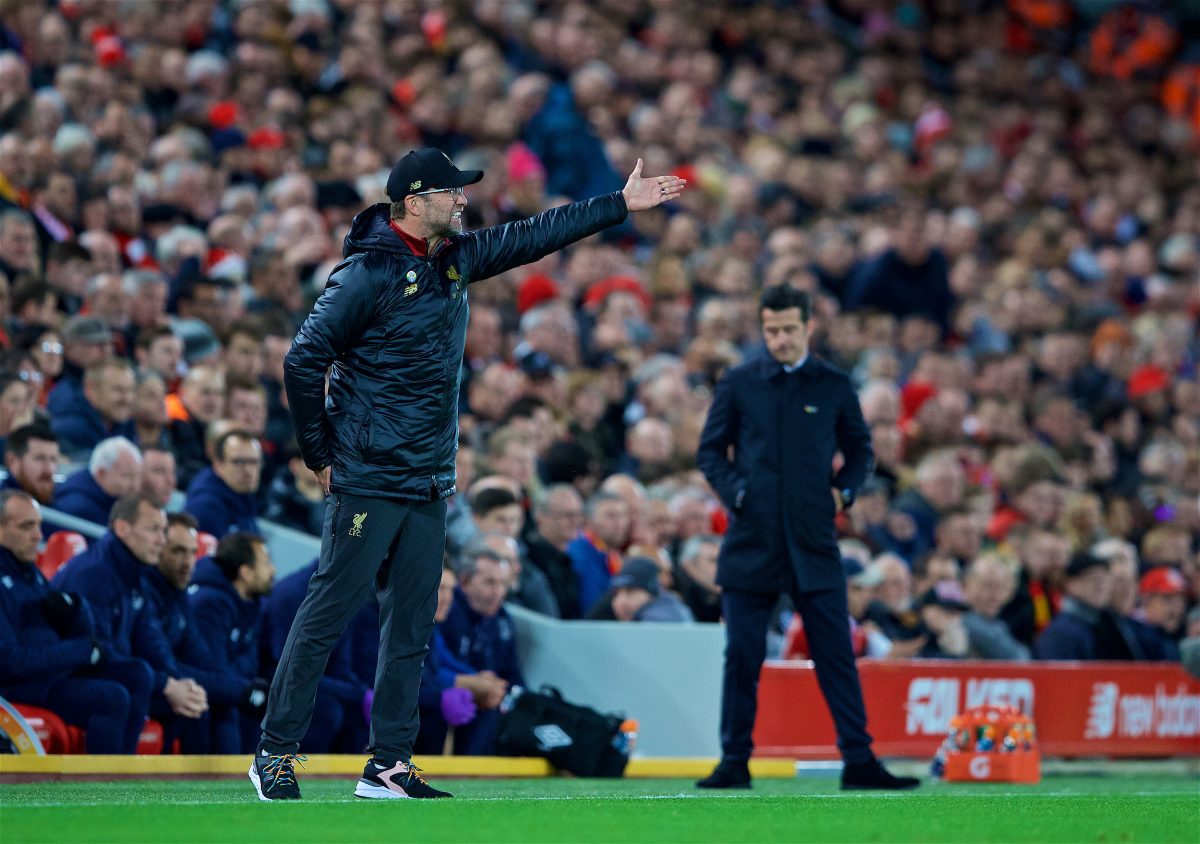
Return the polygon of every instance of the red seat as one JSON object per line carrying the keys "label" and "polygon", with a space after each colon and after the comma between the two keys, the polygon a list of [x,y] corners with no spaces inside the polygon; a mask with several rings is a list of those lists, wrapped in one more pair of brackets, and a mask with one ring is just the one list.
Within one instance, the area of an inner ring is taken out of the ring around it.
{"label": "red seat", "polygon": [[136,750],[136,755],[158,755],[162,753],[164,742],[164,730],[160,723],[149,718],[145,723],[139,737]]}
{"label": "red seat", "polygon": [[[82,743],[83,731],[68,726],[61,718],[51,711],[42,708],[20,703],[13,703],[14,707],[24,718],[38,738],[47,754],[62,754],[84,752]],[[73,743],[76,739],[80,742],[78,750],[74,749]],[[73,736],[72,731],[76,732],[79,736]]]}
{"label": "red seat", "polygon": [[[83,729],[67,724],[55,713],[42,708],[14,702],[14,707],[22,715],[41,742],[46,754],[86,754],[86,734]],[[140,734],[136,750],[137,755],[158,755],[162,753],[164,742],[164,730],[160,723],[152,719],[146,721]]]}
{"label": "red seat", "polygon": [[59,569],[71,558],[87,550],[88,544],[84,536],[76,532],[63,530],[53,533],[46,541],[45,546],[38,556],[36,565],[48,581],[52,579]]}
{"label": "red seat", "polygon": [[218,541],[216,537],[209,533],[198,531],[197,536],[197,559],[213,556],[216,552],[218,545]]}

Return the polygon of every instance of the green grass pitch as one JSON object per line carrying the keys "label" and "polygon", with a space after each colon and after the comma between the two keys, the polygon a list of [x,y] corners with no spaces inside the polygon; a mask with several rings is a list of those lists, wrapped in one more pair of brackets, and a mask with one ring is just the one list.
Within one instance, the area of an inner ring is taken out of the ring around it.
{"label": "green grass pitch", "polygon": [[757,780],[753,791],[715,794],[696,790],[688,780],[437,780],[457,794],[447,801],[356,801],[351,795],[355,780],[302,779],[303,803],[269,804],[258,801],[248,780],[72,782],[0,786],[0,843],[33,842],[121,842],[358,842],[684,842],[990,842],[994,841],[1200,842],[1200,786],[1194,778],[1155,775],[1098,777],[1054,776],[1036,786],[928,784],[909,794],[841,793],[833,779]]}

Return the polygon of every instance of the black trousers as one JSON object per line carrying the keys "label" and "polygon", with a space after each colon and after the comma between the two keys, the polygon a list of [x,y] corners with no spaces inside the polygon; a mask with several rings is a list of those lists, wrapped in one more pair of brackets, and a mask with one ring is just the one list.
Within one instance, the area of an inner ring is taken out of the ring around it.
{"label": "black trousers", "polygon": [[418,699],[422,667],[433,627],[446,531],[446,502],[415,502],[332,493],[327,505],[319,562],[287,638],[269,693],[260,747],[270,753],[297,753],[312,718],[317,691],[331,649],[375,588],[380,606],[380,647],[371,720],[370,749],[379,761],[408,760],[419,728]]}
{"label": "black trousers", "polygon": [[[866,730],[866,715],[850,638],[846,594],[844,589],[803,592],[793,589],[791,597],[802,618],[819,685],[836,727],[838,746],[845,762],[850,764],[868,761],[872,758],[871,739]],[[765,658],[767,630],[779,596],[774,593],[747,592],[728,589],[721,595],[727,638],[724,668],[721,717],[722,759],[740,762],[748,760],[753,750],[752,733],[756,715],[760,671]],[[798,716],[810,702],[797,700]]]}

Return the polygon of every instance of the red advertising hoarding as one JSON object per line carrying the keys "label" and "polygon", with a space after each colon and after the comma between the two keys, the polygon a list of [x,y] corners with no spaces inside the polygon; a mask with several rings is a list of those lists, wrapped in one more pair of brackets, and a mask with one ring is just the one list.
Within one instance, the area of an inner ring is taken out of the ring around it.
{"label": "red advertising hoarding", "polygon": [[[858,664],[875,751],[882,756],[930,757],[945,736],[952,716],[971,707],[1014,705],[1034,717],[1042,753],[1048,756],[1162,757],[1200,755],[1200,682],[1188,676],[1178,664],[1152,663],[1003,662],[915,660],[903,662],[860,660]],[[767,662],[760,679],[758,716],[754,736],[757,756],[837,759],[834,728],[810,661]]]}

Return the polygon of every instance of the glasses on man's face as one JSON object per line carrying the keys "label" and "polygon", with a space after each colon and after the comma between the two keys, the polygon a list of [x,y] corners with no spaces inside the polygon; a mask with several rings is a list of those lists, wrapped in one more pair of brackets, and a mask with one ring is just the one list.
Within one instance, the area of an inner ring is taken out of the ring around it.
{"label": "glasses on man's face", "polygon": [[412,194],[414,196],[424,196],[442,193],[448,193],[454,198],[465,195],[465,189],[462,187],[454,187],[456,188],[436,189],[422,191]]}

